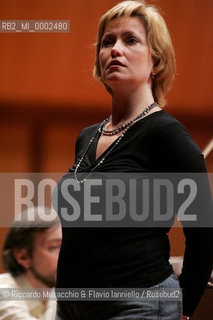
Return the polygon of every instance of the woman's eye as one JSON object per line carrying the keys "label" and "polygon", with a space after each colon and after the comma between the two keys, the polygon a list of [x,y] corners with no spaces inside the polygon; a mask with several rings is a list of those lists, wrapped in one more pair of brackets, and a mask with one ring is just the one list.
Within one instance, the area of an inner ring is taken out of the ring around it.
{"label": "woman's eye", "polygon": [[138,42],[136,38],[132,37],[131,37],[127,39],[127,43],[130,44],[134,44]]}
{"label": "woman's eye", "polygon": [[111,45],[112,43],[113,42],[109,39],[105,39],[104,41],[103,39],[102,46],[102,47],[106,47]]}

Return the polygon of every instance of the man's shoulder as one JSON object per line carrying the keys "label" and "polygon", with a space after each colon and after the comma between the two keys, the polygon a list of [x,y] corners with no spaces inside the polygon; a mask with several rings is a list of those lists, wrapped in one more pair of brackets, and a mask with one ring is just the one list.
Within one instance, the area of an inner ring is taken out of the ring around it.
{"label": "man's shoulder", "polygon": [[6,287],[11,288],[9,287],[13,288],[18,287],[17,283],[14,277],[9,273],[2,273],[4,274],[0,274],[0,287],[4,288]]}
{"label": "man's shoulder", "polygon": [[2,273],[4,274],[0,274],[0,287],[3,288],[7,287],[8,288],[31,288],[31,285],[27,279],[24,274],[18,275],[20,276],[14,277],[12,274],[8,273]]}

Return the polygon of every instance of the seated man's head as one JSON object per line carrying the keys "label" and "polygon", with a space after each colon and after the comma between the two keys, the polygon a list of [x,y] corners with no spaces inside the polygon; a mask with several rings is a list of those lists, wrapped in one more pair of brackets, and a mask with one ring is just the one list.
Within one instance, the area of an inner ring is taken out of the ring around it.
{"label": "seated man's head", "polygon": [[[27,210],[21,213],[18,219],[12,223],[8,233],[4,244],[2,257],[3,263],[3,267],[15,277],[24,274],[33,287],[54,287],[56,279],[57,262],[62,238],[60,222],[58,217],[48,208],[37,207],[33,209]],[[46,216],[53,217],[50,221],[44,221],[41,215],[45,213]]]}

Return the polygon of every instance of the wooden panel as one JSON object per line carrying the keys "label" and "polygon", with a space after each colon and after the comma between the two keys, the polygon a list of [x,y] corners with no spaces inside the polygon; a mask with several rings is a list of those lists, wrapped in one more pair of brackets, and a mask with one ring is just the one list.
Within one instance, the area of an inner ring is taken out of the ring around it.
{"label": "wooden panel", "polygon": [[24,171],[29,170],[29,128],[22,124],[18,123],[11,121],[13,122],[8,122],[2,123],[1,121],[0,128],[0,171],[9,172]]}
{"label": "wooden panel", "polygon": [[74,124],[71,120],[69,125],[68,123],[62,124],[53,124],[47,128],[43,138],[44,152],[43,157],[42,170],[46,172],[56,172],[54,171],[62,172],[66,172],[68,169],[68,167],[72,167],[74,161],[75,145],[75,141],[80,131],[80,125],[77,123]]}

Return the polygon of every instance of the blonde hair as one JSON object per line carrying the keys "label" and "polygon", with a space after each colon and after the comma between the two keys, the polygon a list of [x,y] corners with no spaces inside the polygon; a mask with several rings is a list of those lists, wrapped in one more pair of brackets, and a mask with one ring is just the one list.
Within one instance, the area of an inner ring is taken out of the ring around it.
{"label": "blonde hair", "polygon": [[166,104],[165,96],[172,84],[174,78],[176,66],[175,65],[175,54],[170,35],[165,21],[154,6],[148,5],[142,0],[140,1],[124,1],[119,3],[104,14],[101,18],[99,22],[97,35],[95,64],[94,65],[93,74],[96,79],[102,81],[106,88],[111,94],[111,90],[102,80],[99,61],[99,55],[102,39],[106,25],[112,20],[121,17],[139,17],[143,23],[147,36],[147,43],[151,52],[153,63],[153,73],[154,77],[152,80],[152,92],[155,101],[162,107]]}

